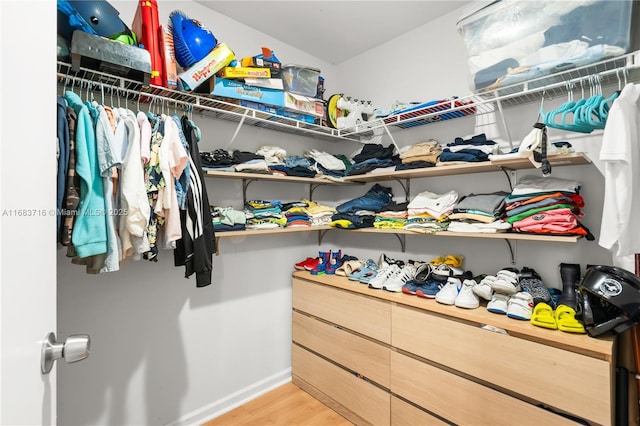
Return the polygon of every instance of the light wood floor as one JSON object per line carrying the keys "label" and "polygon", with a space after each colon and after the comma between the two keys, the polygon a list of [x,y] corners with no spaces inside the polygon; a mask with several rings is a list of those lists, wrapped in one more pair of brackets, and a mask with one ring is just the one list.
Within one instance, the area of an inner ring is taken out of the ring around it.
{"label": "light wood floor", "polygon": [[350,422],[322,403],[293,384],[288,383],[253,400],[202,425],[203,426],[220,426],[241,425],[264,426],[268,425],[283,426],[303,425],[308,426],[351,426]]}

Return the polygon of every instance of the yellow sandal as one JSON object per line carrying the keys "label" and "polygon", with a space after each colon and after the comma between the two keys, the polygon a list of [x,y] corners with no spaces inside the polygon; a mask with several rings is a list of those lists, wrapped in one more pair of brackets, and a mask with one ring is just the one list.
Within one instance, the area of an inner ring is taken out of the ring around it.
{"label": "yellow sandal", "polygon": [[556,330],[558,327],[554,314],[553,310],[549,304],[542,302],[536,304],[533,310],[530,322],[534,325],[545,328]]}
{"label": "yellow sandal", "polygon": [[582,323],[579,322],[575,317],[575,310],[567,305],[559,305],[556,309],[555,314],[555,318],[559,330],[566,332],[585,334],[586,331]]}

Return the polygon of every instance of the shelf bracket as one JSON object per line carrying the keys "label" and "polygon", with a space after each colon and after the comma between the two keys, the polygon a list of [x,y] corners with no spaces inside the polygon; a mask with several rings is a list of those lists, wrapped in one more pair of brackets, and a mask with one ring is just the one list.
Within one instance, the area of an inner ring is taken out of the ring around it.
{"label": "shelf bracket", "polygon": [[227,146],[227,150],[231,147],[235,140],[240,130],[240,129],[243,125],[245,120],[249,113],[249,109],[246,109],[240,120],[232,137],[230,141]]}
{"label": "shelf bracket", "polygon": [[324,235],[329,231],[325,229],[326,230],[319,230],[318,233],[318,245],[319,247],[322,243],[322,239],[324,238]]}
{"label": "shelf bracket", "polygon": [[511,260],[511,265],[516,265],[517,257],[517,243],[516,241],[510,242],[512,241],[508,239],[504,239],[504,240],[508,246],[510,253]]}
{"label": "shelf bracket", "polygon": [[247,190],[249,185],[254,182],[258,180],[259,179],[252,178],[254,179],[242,179],[242,190],[243,204],[243,208],[246,204],[247,200]]}
{"label": "shelf bracket", "polygon": [[509,185],[510,191],[510,192],[513,190],[514,184],[517,178],[516,171],[512,169],[504,167],[499,167],[501,171],[502,170],[506,177]]}
{"label": "shelf bracket", "polygon": [[510,146],[511,149],[513,149],[513,143],[509,130],[508,126],[507,126],[502,105],[502,103],[496,92],[496,104],[498,109],[502,124],[503,127],[507,136]]}
{"label": "shelf bracket", "polygon": [[390,139],[395,148],[397,153],[399,154],[400,153],[400,149],[397,144],[390,131],[388,127],[385,122],[385,124],[383,124],[383,127]]}
{"label": "shelf bracket", "polygon": [[406,235],[404,234],[393,234],[396,236],[400,243],[401,247],[401,252],[404,253],[406,252]]}
{"label": "shelf bracket", "polygon": [[405,193],[405,201],[409,203],[410,191],[410,179],[406,178],[404,181],[400,179],[393,179],[401,185]]}

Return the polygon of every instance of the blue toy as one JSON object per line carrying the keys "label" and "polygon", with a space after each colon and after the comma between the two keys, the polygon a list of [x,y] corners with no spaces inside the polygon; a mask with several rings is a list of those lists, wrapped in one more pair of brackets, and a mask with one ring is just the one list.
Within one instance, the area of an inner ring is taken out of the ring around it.
{"label": "blue toy", "polygon": [[169,20],[169,28],[173,36],[175,55],[178,64],[185,69],[191,66],[202,59],[216,47],[217,41],[213,33],[198,21],[188,17],[182,12],[178,10],[174,10],[170,15]]}

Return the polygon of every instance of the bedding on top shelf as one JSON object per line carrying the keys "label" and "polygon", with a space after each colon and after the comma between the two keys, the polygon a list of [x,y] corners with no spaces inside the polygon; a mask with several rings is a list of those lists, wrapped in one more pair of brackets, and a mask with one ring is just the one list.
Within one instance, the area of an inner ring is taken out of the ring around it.
{"label": "bedding on top shelf", "polygon": [[503,1],[481,2],[482,8],[475,1],[472,9],[462,17],[457,26],[465,45],[470,78],[469,85],[474,92],[496,89],[562,71],[583,66],[625,54],[630,50],[630,41],[633,0],[609,1],[605,0],[529,1]]}

